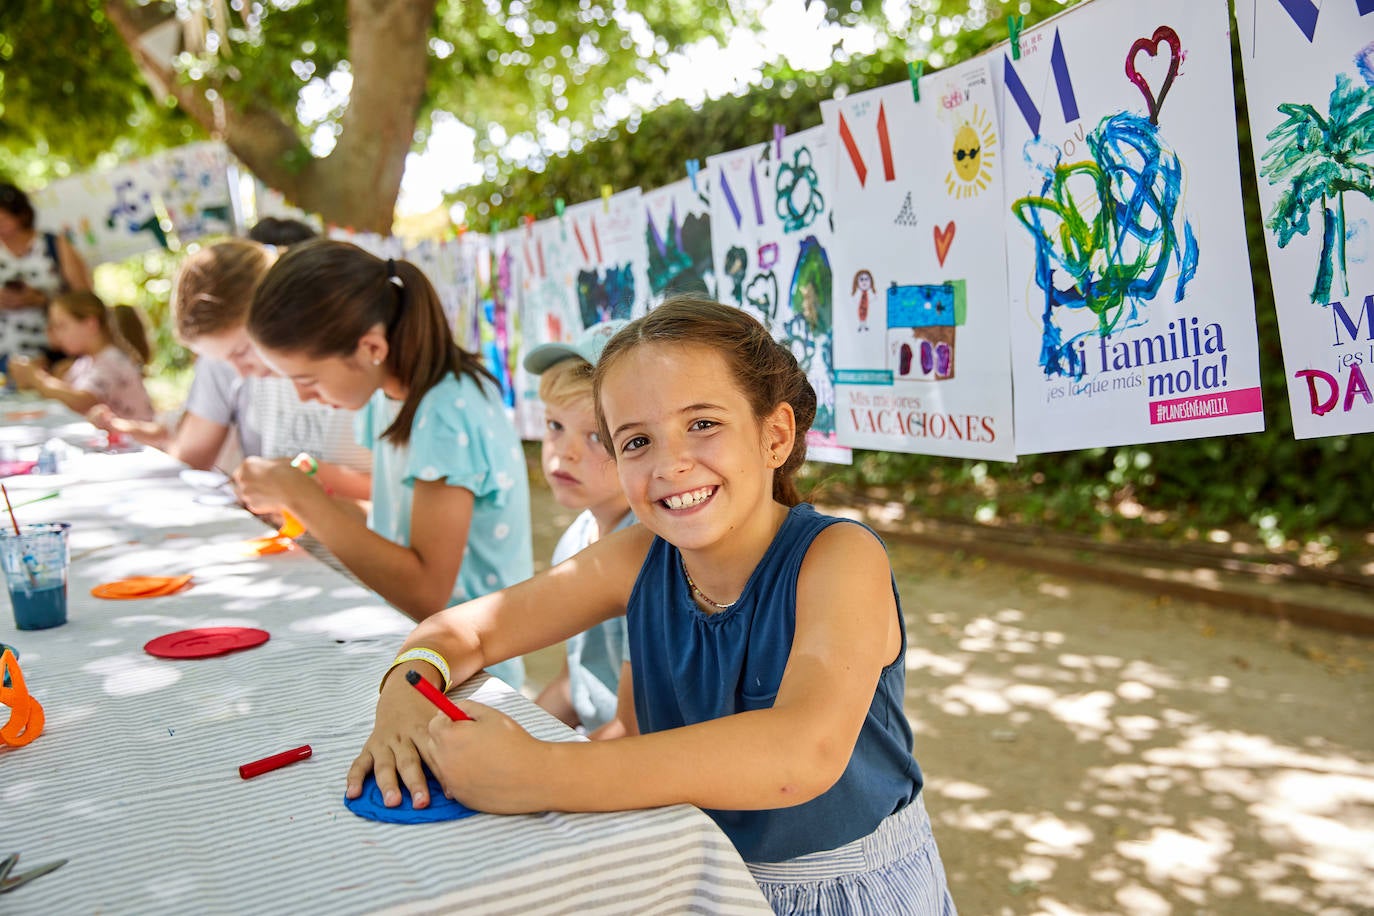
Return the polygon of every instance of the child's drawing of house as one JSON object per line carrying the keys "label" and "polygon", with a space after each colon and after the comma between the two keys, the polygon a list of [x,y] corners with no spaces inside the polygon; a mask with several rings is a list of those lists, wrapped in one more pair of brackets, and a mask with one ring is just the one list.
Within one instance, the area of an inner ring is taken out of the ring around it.
{"label": "child's drawing of house", "polygon": [[888,368],[892,370],[895,379],[925,381],[952,379],[955,375],[956,285],[951,282],[923,285],[898,285],[894,282],[888,287],[886,295]]}

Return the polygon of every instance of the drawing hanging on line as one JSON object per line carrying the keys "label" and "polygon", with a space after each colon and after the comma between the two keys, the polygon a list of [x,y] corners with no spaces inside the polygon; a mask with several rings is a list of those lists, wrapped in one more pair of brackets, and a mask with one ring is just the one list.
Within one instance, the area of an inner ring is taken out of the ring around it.
{"label": "drawing hanging on line", "polygon": [[1313,215],[1320,225],[1321,245],[1310,299],[1314,303],[1328,304],[1334,294],[1349,295],[1347,241],[1351,231],[1347,224],[1346,193],[1355,193],[1374,201],[1374,44],[1357,59],[1364,86],[1342,73],[1337,73],[1324,116],[1314,104],[1284,103],[1277,107],[1284,120],[1265,136],[1271,143],[1262,155],[1261,176],[1282,190],[1266,222],[1281,249],[1298,236],[1312,232]]}
{"label": "drawing hanging on line", "polygon": [[[1060,147],[1035,141],[1027,145],[1026,164],[1043,178],[1039,191],[1012,203],[1013,216],[1032,235],[1036,248],[1035,284],[1043,294],[1040,364],[1046,376],[1081,378],[1086,370],[1084,350],[1088,337],[1102,338],[1149,322],[1144,307],[1158,295],[1174,269],[1173,301],[1182,301],[1189,281],[1198,270],[1199,246],[1191,224],[1182,210],[1183,164],[1159,133],[1159,112],[1176,73],[1181,50],[1175,31],[1162,25],[1151,37],[1134,42],[1125,60],[1126,77],[1145,96],[1149,117],[1125,111],[1106,116],[1084,139],[1091,158],[1064,164]],[[1139,53],[1158,54],[1161,44],[1168,47],[1171,61],[1157,94],[1135,67]]]}

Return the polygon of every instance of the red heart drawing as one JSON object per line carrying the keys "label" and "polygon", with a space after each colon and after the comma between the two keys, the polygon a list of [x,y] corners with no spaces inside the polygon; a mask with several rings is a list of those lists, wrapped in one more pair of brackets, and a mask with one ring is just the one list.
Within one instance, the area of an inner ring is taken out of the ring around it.
{"label": "red heart drawing", "polygon": [[936,253],[939,263],[942,267],[954,239],[956,227],[954,222],[950,221],[945,227],[933,226],[933,234]]}
{"label": "red heart drawing", "polygon": [[[1178,73],[1181,56],[1181,42],[1176,32],[1168,26],[1161,26],[1156,29],[1151,38],[1139,38],[1132,45],[1128,53],[1125,64],[1125,72],[1128,78],[1144,95],[1148,106],[1150,123],[1157,125],[1159,112],[1170,88]],[[1138,54],[1143,51],[1152,57],[1157,56],[1161,42],[1169,45],[1170,58],[1166,75],[1157,95],[1153,93],[1147,81],[1137,70],[1135,61]]]}

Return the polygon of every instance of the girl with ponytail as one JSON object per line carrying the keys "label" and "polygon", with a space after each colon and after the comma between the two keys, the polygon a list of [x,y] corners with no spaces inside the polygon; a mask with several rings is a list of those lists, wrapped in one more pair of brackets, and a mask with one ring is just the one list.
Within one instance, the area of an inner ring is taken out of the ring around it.
{"label": "girl with ponytail", "polygon": [[[253,512],[290,512],[365,584],[415,620],[423,620],[451,604],[478,597],[528,578],[533,572],[528,482],[522,446],[501,402],[497,384],[475,355],[456,346],[437,294],[423,273],[410,262],[379,258],[345,241],[317,240],[294,246],[275,264],[254,292],[247,331],[265,362],[294,383],[299,398],[357,411],[358,441],[373,450],[371,508],[366,524],[330,499],[304,468],[282,461],[246,460],[234,477]],[[519,689],[523,680],[523,666],[518,657],[491,671]]]}

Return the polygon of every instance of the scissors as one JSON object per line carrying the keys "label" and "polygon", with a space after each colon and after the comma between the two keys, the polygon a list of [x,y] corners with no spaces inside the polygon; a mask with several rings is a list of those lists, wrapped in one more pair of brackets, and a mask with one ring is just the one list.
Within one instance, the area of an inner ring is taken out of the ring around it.
{"label": "scissors", "polygon": [[10,873],[17,863],[19,858],[19,853],[13,853],[0,860],[0,894],[14,890],[35,879],[51,872],[67,863],[68,859],[61,859],[42,865],[23,873],[11,877]]}

